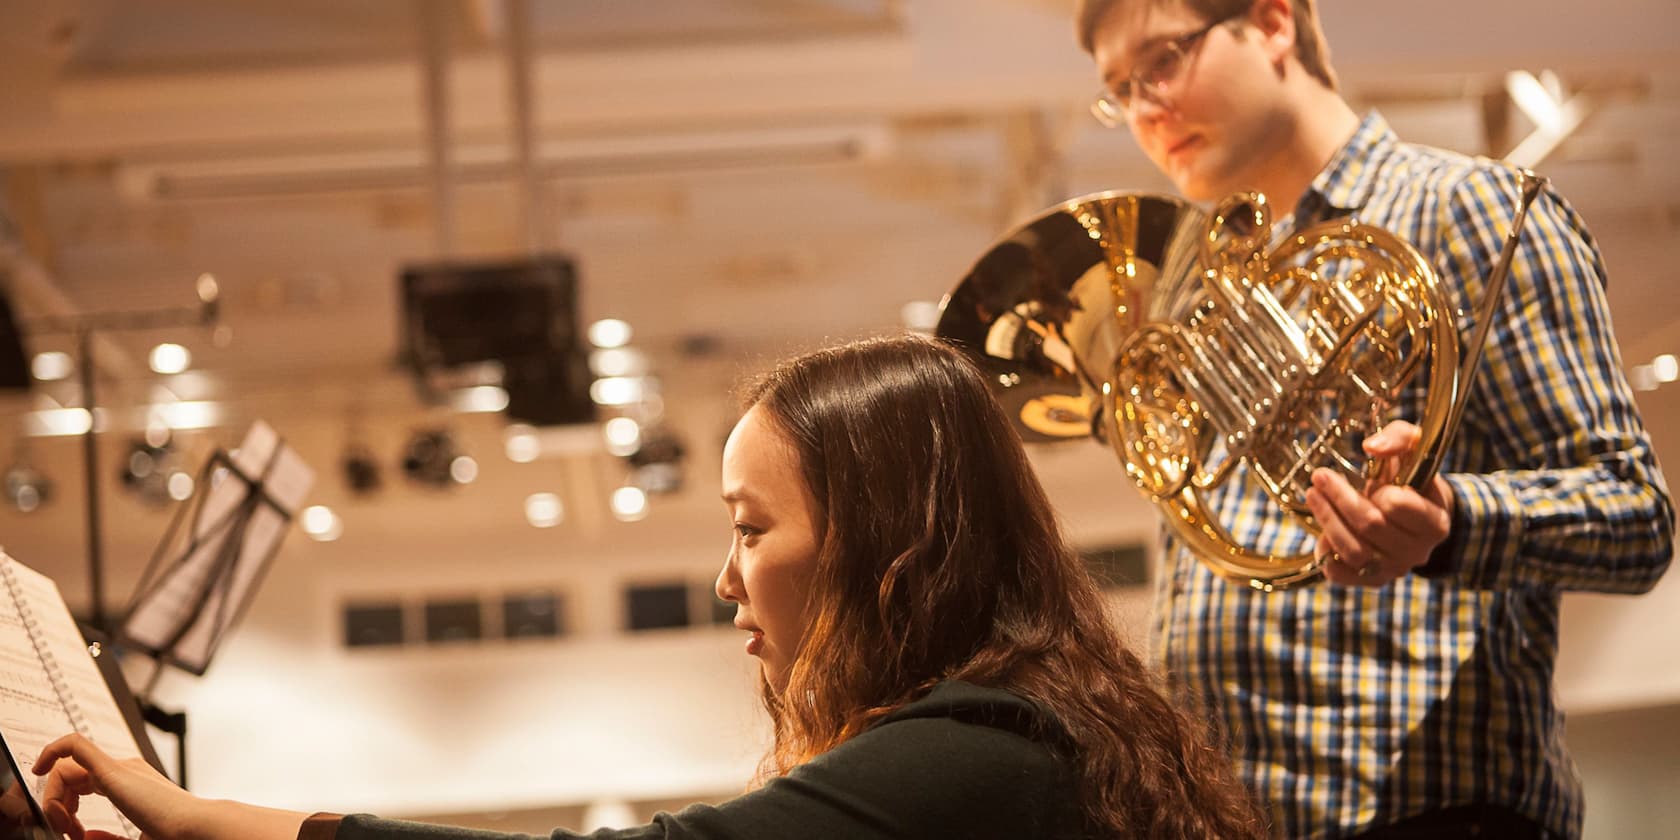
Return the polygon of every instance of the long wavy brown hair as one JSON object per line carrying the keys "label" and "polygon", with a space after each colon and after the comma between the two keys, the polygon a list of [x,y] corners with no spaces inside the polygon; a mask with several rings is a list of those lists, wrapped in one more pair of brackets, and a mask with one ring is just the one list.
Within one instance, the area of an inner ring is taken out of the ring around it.
{"label": "long wavy brown hair", "polygon": [[764,684],[762,694],[774,725],[774,743],[761,766],[762,782],[848,740],[941,682],[954,679],[1010,691],[1037,703],[1061,727],[1045,739],[1061,748],[1077,782],[1077,794],[1090,837],[1264,837],[1265,823],[1203,724],[1169,701],[1161,683],[1118,638],[1094,579],[1066,541],[1015,432],[976,368],[954,350],[931,340],[909,336],[865,341],[810,353],[779,365],[746,392],[746,406],[759,405],[796,446],[804,478],[816,502],[820,544],[810,606],[811,622],[782,694]]}

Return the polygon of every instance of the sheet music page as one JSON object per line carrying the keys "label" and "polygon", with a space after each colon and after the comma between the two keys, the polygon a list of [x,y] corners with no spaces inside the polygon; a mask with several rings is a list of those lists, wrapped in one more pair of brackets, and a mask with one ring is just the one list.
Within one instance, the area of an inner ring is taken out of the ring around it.
{"label": "sheet music page", "polygon": [[[71,715],[61,702],[47,665],[36,648],[37,638],[46,655],[50,655],[84,722],[84,733],[108,753],[120,758],[139,757],[140,749],[121,714],[54,582],[5,555],[0,553],[0,564],[5,564],[29,615],[37,622],[34,638],[24,625],[23,612],[9,590],[0,600],[0,714],[0,724],[20,772],[38,797],[39,788],[30,768],[45,745],[77,729]],[[132,838],[139,835],[128,828],[109,801],[99,796],[83,797],[78,812],[84,826]]]}
{"label": "sheet music page", "polygon": [[[221,530],[205,538],[188,556],[165,571],[156,585],[124,623],[123,634],[132,640],[152,650],[162,650],[168,647],[175,634],[192,618],[198,596],[209,583],[208,579],[224,546],[230,538],[229,530]],[[230,478],[222,484],[243,487],[243,482]]]}
{"label": "sheet music page", "polygon": [[[27,781],[33,761],[46,744],[74,729],[68,714],[63,708],[45,665],[40,659],[31,636],[25,627],[23,617],[8,588],[0,587],[0,726]],[[0,558],[0,563],[12,564],[13,573],[17,571],[16,564],[8,558]]]}
{"label": "sheet music page", "polygon": [[[194,537],[202,538],[209,532],[222,526],[227,518],[248,495],[250,485],[234,476],[223,475],[218,477],[213,470],[194,531]],[[246,477],[254,481],[259,479],[279,444],[278,434],[266,423],[260,420],[253,423],[239,447],[227,453],[229,462]]]}
{"label": "sheet music page", "polygon": [[281,449],[273,466],[266,479],[266,489],[270,497],[288,514],[295,515],[311,488],[315,478],[314,471],[291,446]]}
{"label": "sheet music page", "polygon": [[239,560],[234,566],[227,591],[213,595],[174,649],[179,660],[197,665],[207,662],[213,652],[213,646],[223,639],[238,616],[238,611],[266,566],[264,559],[277,550],[290,522],[273,509],[267,506],[256,508],[246,529]]}
{"label": "sheet music page", "polygon": [[229,453],[229,458],[238,469],[248,477],[254,480],[260,479],[279,445],[279,434],[264,421],[258,420],[253,422],[240,446]]}

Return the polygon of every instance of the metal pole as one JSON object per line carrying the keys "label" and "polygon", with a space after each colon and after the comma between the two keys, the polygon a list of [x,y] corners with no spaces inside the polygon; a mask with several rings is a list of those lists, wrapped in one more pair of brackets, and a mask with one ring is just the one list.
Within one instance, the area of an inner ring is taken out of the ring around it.
{"label": "metal pole", "polygon": [[445,0],[421,0],[423,104],[427,132],[430,184],[433,200],[435,246],[438,257],[450,257],[455,251],[454,206],[454,186],[452,180],[452,151],[450,138],[449,37],[448,17],[452,6]]}
{"label": "metal pole", "polygon": [[537,131],[533,90],[532,10],[530,0],[505,0],[508,71],[512,133],[514,142],[517,193],[526,252],[535,253],[544,246],[545,221],[540,203],[537,152]]}
{"label": "metal pole", "polygon": [[100,518],[99,467],[96,428],[96,416],[95,369],[93,331],[87,327],[76,332],[79,349],[79,372],[83,406],[88,416],[88,425],[83,437],[90,596],[91,601],[89,623],[101,633],[109,633],[104,608],[103,569]]}

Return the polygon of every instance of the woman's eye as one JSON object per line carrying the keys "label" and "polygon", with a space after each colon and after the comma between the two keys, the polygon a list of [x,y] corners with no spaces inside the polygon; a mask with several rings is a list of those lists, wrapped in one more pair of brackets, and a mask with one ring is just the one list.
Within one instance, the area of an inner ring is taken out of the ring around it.
{"label": "woman's eye", "polygon": [[743,539],[751,537],[759,533],[757,529],[749,525],[739,523],[735,523],[734,528],[735,532]]}

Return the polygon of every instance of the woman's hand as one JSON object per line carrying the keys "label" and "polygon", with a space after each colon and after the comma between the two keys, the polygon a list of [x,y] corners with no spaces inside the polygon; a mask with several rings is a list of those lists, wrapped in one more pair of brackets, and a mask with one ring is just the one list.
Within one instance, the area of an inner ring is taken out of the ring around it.
{"label": "woman's hand", "polygon": [[198,798],[181,789],[140,758],[114,759],[81,734],[70,734],[47,745],[33,766],[34,773],[46,776],[40,804],[51,829],[74,840],[115,840],[115,835],[84,829],[78,817],[79,798],[91,794],[104,795],[151,840],[187,840],[184,825],[199,803]]}
{"label": "woman's hand", "polygon": [[103,795],[143,833],[144,840],[295,840],[307,814],[271,809],[225,800],[205,800],[182,790],[140,758],[114,759],[81,734],[70,734],[48,745],[34,764],[33,772],[46,776],[41,805],[51,829],[76,840],[122,840],[105,832],[86,830],[77,817],[79,798],[92,794]]}

